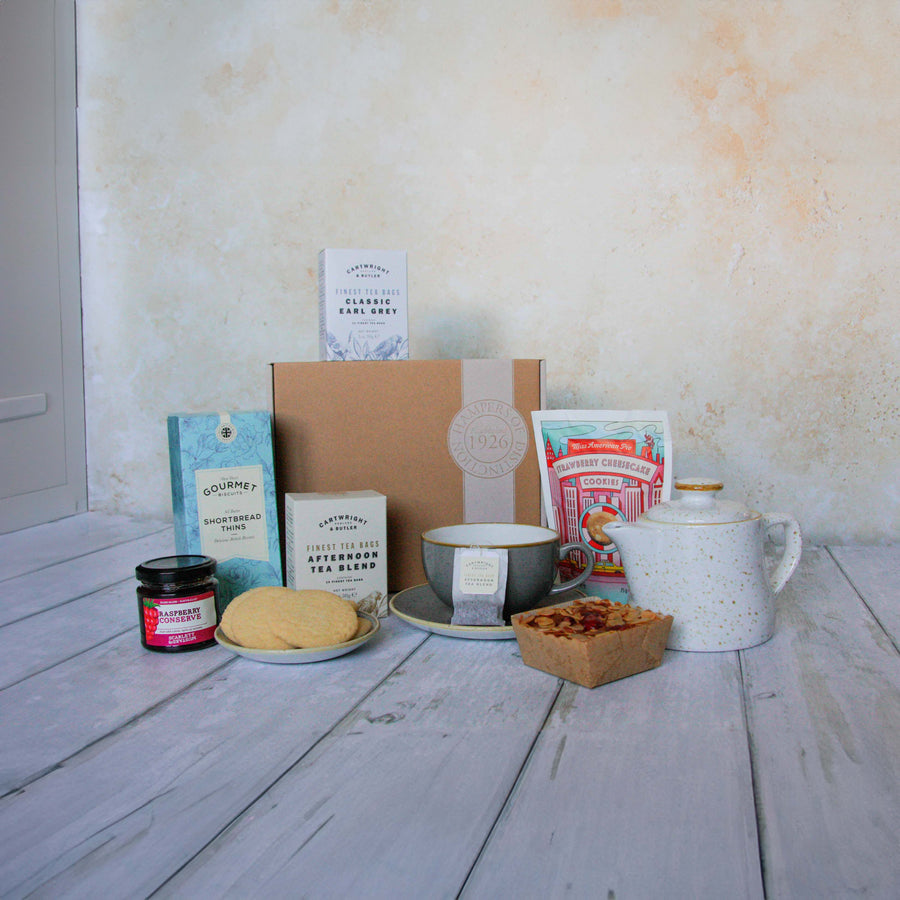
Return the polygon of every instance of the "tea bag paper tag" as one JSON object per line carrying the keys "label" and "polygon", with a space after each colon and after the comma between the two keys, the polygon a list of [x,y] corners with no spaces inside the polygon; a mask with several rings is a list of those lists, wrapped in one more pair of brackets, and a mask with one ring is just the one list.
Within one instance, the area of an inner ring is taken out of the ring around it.
{"label": "tea bag paper tag", "polygon": [[451,625],[504,625],[503,608],[505,600],[508,563],[508,551],[504,548],[470,548],[456,548],[454,555],[453,581],[452,588],[453,610]]}

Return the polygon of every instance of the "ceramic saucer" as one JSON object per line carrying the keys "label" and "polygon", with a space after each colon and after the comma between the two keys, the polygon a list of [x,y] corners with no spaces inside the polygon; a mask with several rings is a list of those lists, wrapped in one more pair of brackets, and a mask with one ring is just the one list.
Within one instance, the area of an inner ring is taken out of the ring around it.
{"label": "ceramic saucer", "polygon": [[221,646],[234,653],[257,662],[283,664],[298,664],[323,661],[341,656],[354,650],[366,643],[380,630],[380,623],[378,618],[368,612],[358,612],[358,617],[367,621],[371,627],[366,633],[340,644],[306,649],[301,648],[288,650],[264,650],[248,648],[230,642],[218,626],[215,632],[215,639]]}
{"label": "ceramic saucer", "polygon": [[[483,640],[503,640],[514,639],[515,635],[511,625],[495,626],[487,626],[455,625],[451,624],[452,611],[434,593],[428,584],[424,584],[398,592],[390,601],[389,605],[392,612],[399,618],[420,629],[448,637]],[[547,597],[547,605],[562,603],[585,595],[578,589]]]}

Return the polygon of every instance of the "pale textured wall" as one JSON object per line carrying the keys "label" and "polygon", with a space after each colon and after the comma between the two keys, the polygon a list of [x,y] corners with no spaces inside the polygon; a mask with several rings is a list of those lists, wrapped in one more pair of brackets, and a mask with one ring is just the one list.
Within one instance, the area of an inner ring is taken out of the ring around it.
{"label": "pale textured wall", "polygon": [[812,541],[900,539],[898,456],[900,119],[900,6],[889,1],[635,2],[608,0],[435,0],[391,2],[79,0],[78,8],[81,202],[88,442],[91,508],[170,517],[165,416],[171,411],[266,407],[268,361],[317,359],[316,253],[323,245],[408,249],[412,357],[546,357],[551,408],[665,408],[672,418],[677,473],[721,476],[729,497],[794,512]]}

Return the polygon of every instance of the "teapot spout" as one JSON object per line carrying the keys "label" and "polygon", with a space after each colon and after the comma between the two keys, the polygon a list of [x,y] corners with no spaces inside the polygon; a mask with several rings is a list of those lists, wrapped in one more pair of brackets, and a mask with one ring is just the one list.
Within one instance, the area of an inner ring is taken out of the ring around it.
{"label": "teapot spout", "polygon": [[629,588],[635,602],[640,605],[648,602],[654,595],[653,574],[657,568],[655,561],[660,548],[655,529],[623,521],[615,521],[605,525],[604,530],[619,552]]}
{"label": "teapot spout", "polygon": [[616,546],[624,560],[625,556],[635,550],[640,542],[639,529],[636,525],[621,520],[605,523],[604,531],[607,536]]}

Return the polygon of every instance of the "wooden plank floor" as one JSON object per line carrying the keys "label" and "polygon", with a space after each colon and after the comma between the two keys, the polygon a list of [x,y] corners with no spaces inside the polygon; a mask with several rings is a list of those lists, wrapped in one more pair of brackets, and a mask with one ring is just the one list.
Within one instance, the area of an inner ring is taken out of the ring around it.
{"label": "wooden plank floor", "polygon": [[765,645],[736,653],[668,653],[659,669],[589,691],[523,666],[514,641],[464,641],[427,634],[390,617],[370,644],[346,657],[312,665],[270,667],[234,657],[219,647],[173,656],[145,652],[139,642],[134,566],[172,550],[172,530],[164,524],[90,514],[0,537],[0,894],[4,897],[282,896],[297,897],[670,897],[677,898],[900,897],[900,546],[811,548],[779,600],[777,635]]}
{"label": "wooden plank floor", "polygon": [[[791,590],[780,607],[776,637],[761,647],[741,653],[760,813],[760,831],[771,897],[791,896],[792,885],[802,885],[808,896],[900,896],[900,656],[897,651],[898,631],[890,635],[843,575],[829,552],[806,553]],[[893,581],[893,606],[900,598],[900,582]],[[853,572],[850,554],[835,550]],[[884,858],[895,861],[885,868]]]}

